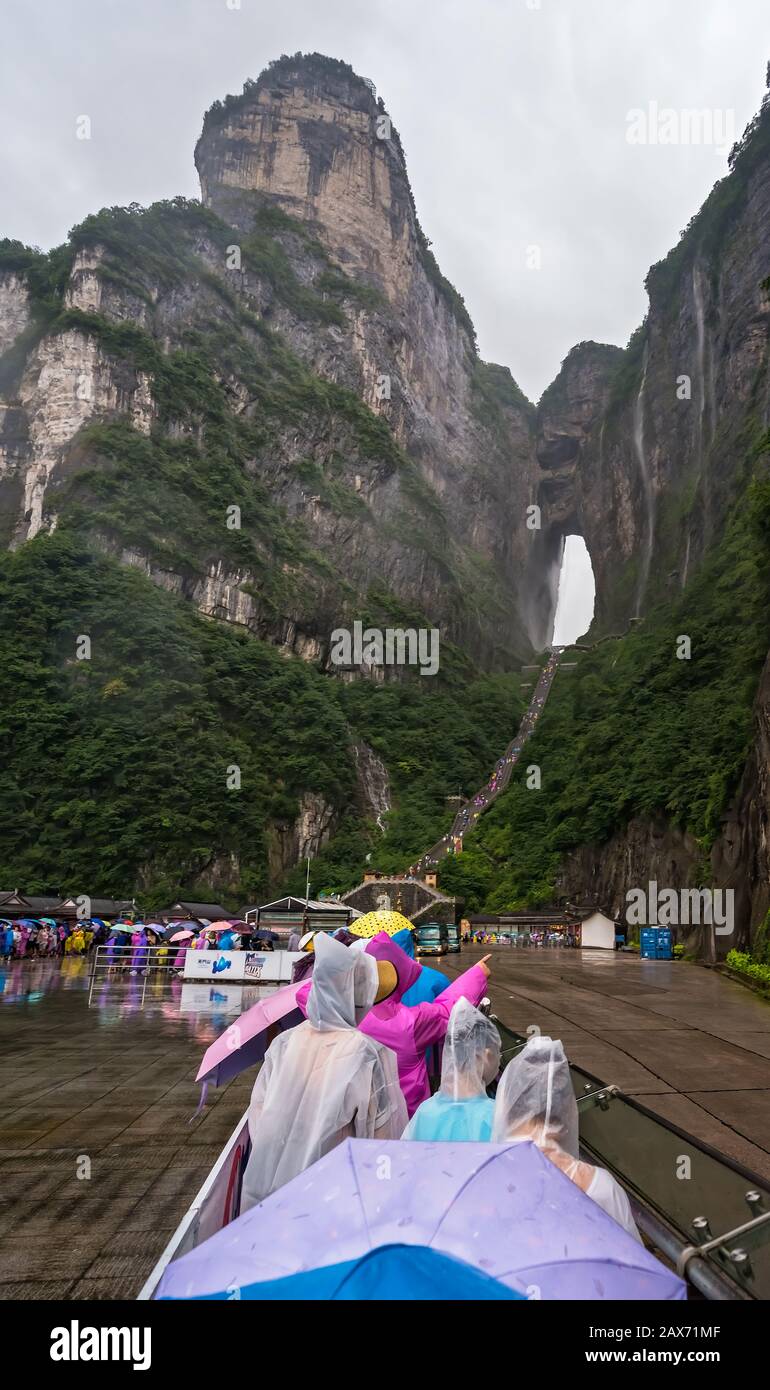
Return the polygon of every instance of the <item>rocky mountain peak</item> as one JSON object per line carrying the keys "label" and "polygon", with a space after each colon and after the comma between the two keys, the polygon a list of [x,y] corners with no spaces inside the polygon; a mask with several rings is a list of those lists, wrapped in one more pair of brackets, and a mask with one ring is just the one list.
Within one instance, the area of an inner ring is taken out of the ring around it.
{"label": "rocky mountain peak", "polygon": [[234,225],[250,225],[255,194],[314,227],[325,247],[347,272],[373,282],[393,302],[399,301],[425,239],[419,231],[400,139],[372,83],[356,74],[347,64],[318,55],[297,55],[273,63],[255,80],[246,83],[241,95],[218,102],[207,112],[195,153],[203,202]]}

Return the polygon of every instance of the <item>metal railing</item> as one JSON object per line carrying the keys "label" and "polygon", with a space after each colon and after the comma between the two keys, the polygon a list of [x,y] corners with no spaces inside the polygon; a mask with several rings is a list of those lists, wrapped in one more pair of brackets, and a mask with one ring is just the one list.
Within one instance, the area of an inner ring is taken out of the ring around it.
{"label": "metal railing", "polygon": [[90,1004],[96,982],[111,979],[117,980],[141,977],[145,987],[150,978],[159,974],[171,975],[176,973],[175,961],[180,949],[178,943],[168,943],[155,946],[120,946],[100,945],[90,958],[90,975],[89,998]]}
{"label": "metal railing", "polygon": [[[770,1183],[648,1109],[642,1102],[603,1082],[579,1066],[569,1064],[579,1112],[581,1156],[608,1169],[627,1191],[636,1223],[646,1240],[669,1260],[707,1299],[770,1299]],[[503,1066],[526,1045],[527,1039],[507,1028],[493,1015],[503,1043]]]}

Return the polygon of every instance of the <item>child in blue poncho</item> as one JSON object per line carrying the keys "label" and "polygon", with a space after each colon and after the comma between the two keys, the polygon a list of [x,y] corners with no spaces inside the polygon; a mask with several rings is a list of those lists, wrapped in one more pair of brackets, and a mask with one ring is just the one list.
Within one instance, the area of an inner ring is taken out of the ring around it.
{"label": "child in blue poncho", "polygon": [[488,1141],[491,1137],[495,1103],[486,1095],[486,1088],[498,1073],[500,1061],[500,1039],[496,1026],[465,998],[460,998],[453,1006],[444,1042],[440,1090],[436,1094],[421,1103],[404,1132],[402,1138],[426,1142],[443,1141]]}

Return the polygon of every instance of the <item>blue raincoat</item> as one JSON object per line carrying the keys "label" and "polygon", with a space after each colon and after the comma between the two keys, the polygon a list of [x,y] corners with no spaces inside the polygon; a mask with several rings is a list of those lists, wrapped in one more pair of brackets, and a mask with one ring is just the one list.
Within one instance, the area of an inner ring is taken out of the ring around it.
{"label": "blue raincoat", "polygon": [[[447,988],[451,982],[449,978],[437,971],[420,963],[421,974],[419,978],[404,994],[401,1000],[403,1004],[410,1007],[425,1002],[431,1002]],[[410,958],[415,959],[414,941],[410,930],[404,929],[395,934],[392,939]]]}
{"label": "blue raincoat", "polygon": [[418,1107],[403,1135],[404,1139],[427,1142],[446,1141],[454,1142],[473,1141],[485,1142],[491,1139],[494,1110],[494,1101],[485,1095],[455,1100],[438,1092]]}

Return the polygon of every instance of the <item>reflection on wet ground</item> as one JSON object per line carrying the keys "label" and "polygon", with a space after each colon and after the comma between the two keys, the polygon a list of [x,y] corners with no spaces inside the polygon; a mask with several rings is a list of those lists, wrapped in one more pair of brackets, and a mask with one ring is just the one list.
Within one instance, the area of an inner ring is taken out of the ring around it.
{"label": "reflection on wet ground", "polygon": [[0,1298],[133,1298],[246,1108],[254,1077],[253,1070],[219,1091],[211,1089],[205,1113],[193,1118],[201,1094],[194,1079],[204,1050],[232,1019],[270,987],[187,984],[169,975],[100,977],[90,996],[88,961],[16,962],[0,970]]}

